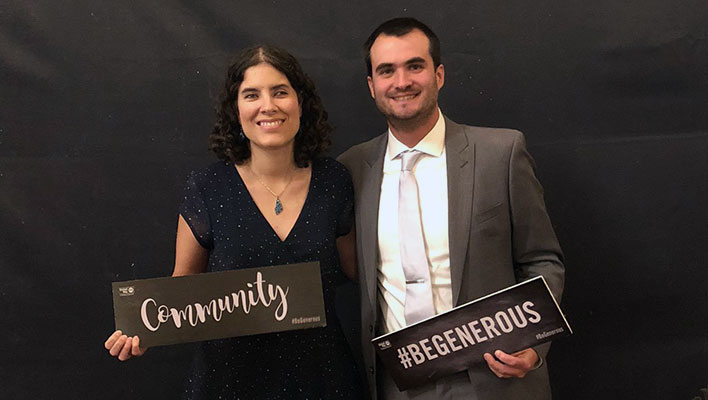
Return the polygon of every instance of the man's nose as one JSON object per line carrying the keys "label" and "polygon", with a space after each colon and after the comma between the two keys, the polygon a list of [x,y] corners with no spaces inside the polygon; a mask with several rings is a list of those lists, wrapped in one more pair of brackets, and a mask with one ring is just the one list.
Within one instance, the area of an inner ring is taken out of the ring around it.
{"label": "man's nose", "polygon": [[394,79],[394,83],[397,89],[404,89],[408,88],[411,84],[411,80],[406,70],[400,70],[395,72]]}

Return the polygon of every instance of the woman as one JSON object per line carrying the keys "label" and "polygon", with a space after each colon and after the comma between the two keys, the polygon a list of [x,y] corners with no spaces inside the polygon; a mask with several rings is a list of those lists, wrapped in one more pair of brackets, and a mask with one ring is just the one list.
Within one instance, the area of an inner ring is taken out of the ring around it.
{"label": "woman", "polygon": [[[327,398],[362,398],[357,371],[334,310],[334,288],[355,275],[352,224],[353,190],[350,176],[342,165],[331,159],[318,158],[329,144],[328,135],[332,129],[315,88],[294,57],[283,50],[272,46],[257,46],[242,51],[228,71],[223,94],[217,107],[217,121],[210,136],[211,148],[222,161],[190,176],[181,207],[177,233],[176,258],[173,276],[312,261],[320,261],[327,327],[201,342],[186,392],[187,398]],[[145,349],[139,347],[139,339],[127,337],[117,330],[106,342],[106,348],[121,360],[142,355]]]}

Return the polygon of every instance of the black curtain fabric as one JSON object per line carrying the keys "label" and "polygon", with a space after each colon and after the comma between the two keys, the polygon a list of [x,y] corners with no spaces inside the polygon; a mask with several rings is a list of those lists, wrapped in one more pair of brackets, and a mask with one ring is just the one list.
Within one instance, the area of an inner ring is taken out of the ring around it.
{"label": "black curtain fabric", "polygon": [[291,51],[314,79],[335,126],[332,156],[386,129],[367,91],[361,45],[377,24],[394,16],[414,16],[429,24],[440,37],[447,80],[439,98],[443,112],[460,123],[524,130],[546,193],[547,206],[566,255],[567,281],[563,307],[576,334],[554,344],[548,361],[556,399],[643,398],[692,398],[708,385],[706,301],[708,221],[708,5],[704,0],[564,1],[337,2],[105,1],[5,1],[0,8],[0,305],[3,350],[0,365],[3,398],[178,398],[189,366],[192,344],[151,349],[145,358],[122,363],[108,356],[102,345],[113,326],[110,282],[171,274],[178,204],[187,173],[214,159],[207,149],[207,138],[213,119],[213,106],[231,57],[240,48],[257,43],[274,43]]}

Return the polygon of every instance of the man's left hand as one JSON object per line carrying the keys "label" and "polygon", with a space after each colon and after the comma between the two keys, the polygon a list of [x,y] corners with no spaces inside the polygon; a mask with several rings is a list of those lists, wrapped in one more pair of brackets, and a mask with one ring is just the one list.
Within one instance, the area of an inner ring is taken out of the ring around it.
{"label": "man's left hand", "polygon": [[536,368],[539,358],[538,354],[533,349],[529,348],[510,355],[500,350],[496,350],[494,354],[496,359],[489,353],[484,353],[484,358],[492,372],[500,378],[522,378],[530,371]]}

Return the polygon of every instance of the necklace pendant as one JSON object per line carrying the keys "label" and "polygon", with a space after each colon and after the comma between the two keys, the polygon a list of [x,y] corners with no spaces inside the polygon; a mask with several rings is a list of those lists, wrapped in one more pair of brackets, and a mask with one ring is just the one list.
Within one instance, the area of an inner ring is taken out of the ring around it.
{"label": "necklace pendant", "polygon": [[279,198],[277,196],[276,198],[275,206],[274,210],[276,215],[278,215],[283,211],[283,207],[281,202]]}

